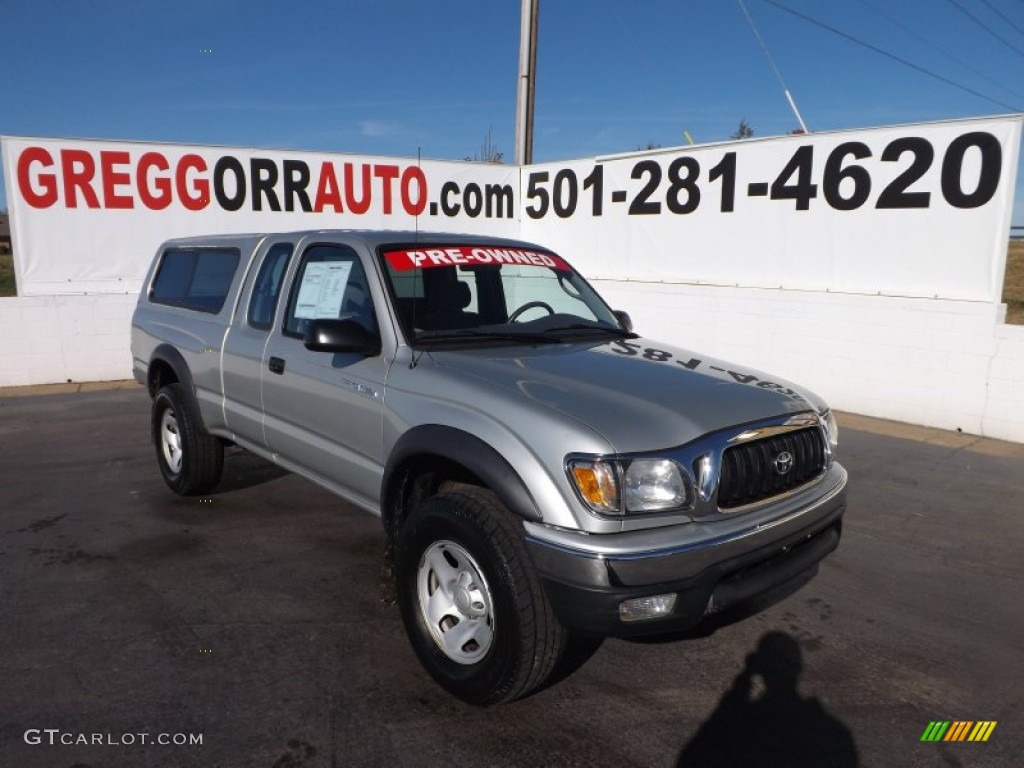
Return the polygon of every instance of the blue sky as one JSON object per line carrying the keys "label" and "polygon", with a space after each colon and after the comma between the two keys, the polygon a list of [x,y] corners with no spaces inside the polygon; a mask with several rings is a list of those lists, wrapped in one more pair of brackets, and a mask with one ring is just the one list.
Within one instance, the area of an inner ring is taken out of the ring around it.
{"label": "blue sky", "polygon": [[[4,74],[0,81],[0,130],[2,134],[157,140],[411,156],[462,158],[478,153],[490,126],[496,146],[512,160],[520,0],[274,0],[0,0]],[[784,134],[797,126],[769,64],[736,0],[541,0],[536,117],[535,160],[544,161],[631,150],[648,143],[670,146],[684,143],[684,129],[699,142],[727,138],[745,118],[758,136]],[[744,0],[811,130],[827,130],[1024,111],[1024,0]],[[971,94],[864,48],[778,8],[778,4],[811,17],[980,94]],[[1024,225],[1024,189],[1019,178],[1014,224]]]}

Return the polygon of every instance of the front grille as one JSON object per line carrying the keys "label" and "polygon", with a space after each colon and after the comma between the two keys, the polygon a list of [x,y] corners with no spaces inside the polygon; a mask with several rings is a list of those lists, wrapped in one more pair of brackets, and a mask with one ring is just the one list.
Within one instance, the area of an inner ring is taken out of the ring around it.
{"label": "front grille", "polygon": [[[735,508],[767,499],[805,484],[822,473],[826,461],[822,432],[817,428],[809,427],[731,447],[724,451],[717,504],[722,509]],[[779,457],[786,453],[792,457],[792,467],[784,474],[776,469]]]}

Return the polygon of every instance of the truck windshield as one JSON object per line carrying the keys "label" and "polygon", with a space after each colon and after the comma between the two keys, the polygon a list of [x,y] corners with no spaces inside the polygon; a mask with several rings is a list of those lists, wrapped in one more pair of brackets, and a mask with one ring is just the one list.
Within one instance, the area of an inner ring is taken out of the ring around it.
{"label": "truck windshield", "polygon": [[432,244],[427,246],[383,248],[383,258],[405,332],[411,342],[442,341],[561,341],[573,335],[627,334],[606,304],[566,261],[551,252],[502,246]]}

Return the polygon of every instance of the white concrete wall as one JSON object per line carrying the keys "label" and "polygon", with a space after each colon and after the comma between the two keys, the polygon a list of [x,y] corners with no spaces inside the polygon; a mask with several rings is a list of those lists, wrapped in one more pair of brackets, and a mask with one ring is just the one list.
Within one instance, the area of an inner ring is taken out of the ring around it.
{"label": "white concrete wall", "polygon": [[1024,442],[1024,326],[1012,326],[1000,325],[995,332],[997,345],[988,377],[988,390],[982,425],[982,434],[1018,442]]}
{"label": "white concrete wall", "polygon": [[861,414],[1024,442],[1024,327],[1003,325],[1001,305],[957,301],[752,289],[699,285],[595,280],[594,285],[613,307],[628,310],[639,333],[767,372],[803,384],[825,397],[834,408]]}
{"label": "white concrete wall", "polygon": [[129,294],[92,295],[0,298],[0,387],[52,383],[116,380],[131,377],[130,322],[137,296]]}
{"label": "white concrete wall", "polygon": [[[629,311],[640,334],[722,358],[806,385],[826,398],[836,408],[862,414],[1024,442],[1024,326],[1003,325],[999,305],[970,302],[738,288],[700,285],[597,280],[592,282],[612,306]],[[136,299],[135,295],[96,295],[0,298],[0,386],[130,379],[130,320]]]}

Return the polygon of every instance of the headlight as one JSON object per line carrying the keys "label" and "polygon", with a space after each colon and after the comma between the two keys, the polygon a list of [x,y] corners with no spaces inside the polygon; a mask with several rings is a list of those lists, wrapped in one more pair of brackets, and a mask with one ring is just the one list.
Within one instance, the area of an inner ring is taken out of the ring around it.
{"label": "headlight", "polygon": [[624,499],[627,512],[650,512],[667,510],[685,506],[688,500],[688,488],[678,465],[672,461],[663,459],[657,460],[644,459],[631,461],[625,473],[624,484]]}
{"label": "headlight", "polygon": [[592,511],[607,515],[660,512],[690,507],[693,502],[690,479],[677,463],[669,459],[599,460],[573,459],[568,462],[568,473],[581,499]]}
{"label": "headlight", "polygon": [[822,419],[825,429],[827,438],[829,442],[830,450],[835,453],[838,443],[838,424],[833,412],[829,410],[820,415]]}

